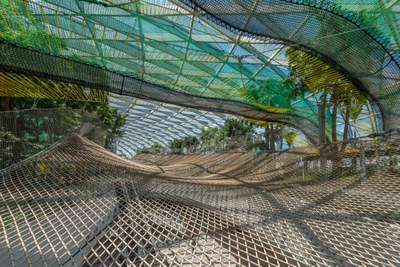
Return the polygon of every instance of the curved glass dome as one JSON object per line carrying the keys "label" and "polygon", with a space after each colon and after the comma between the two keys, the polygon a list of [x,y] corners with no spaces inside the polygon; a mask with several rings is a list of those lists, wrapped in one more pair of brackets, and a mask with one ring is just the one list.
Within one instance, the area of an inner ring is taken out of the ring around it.
{"label": "curved glass dome", "polygon": [[[182,107],[156,101],[145,100],[112,94],[109,100],[111,106],[117,109],[119,113],[128,114],[127,121],[127,125],[123,128],[124,133],[122,138],[118,142],[116,152],[130,158],[135,155],[140,148],[149,147],[154,144],[160,144],[167,147],[172,140],[184,138],[186,136],[195,136],[199,137],[202,128],[219,128],[223,126],[227,118],[231,118],[233,116],[224,114]],[[356,138],[369,135],[374,133],[379,125],[376,114],[373,113],[373,108],[369,105],[364,105],[359,115],[355,120],[351,120],[350,125],[349,138]],[[299,132],[292,146],[296,147],[309,146],[311,142],[306,135],[302,134],[302,129],[299,127],[291,127],[291,131]],[[338,134],[342,137],[344,128],[344,119],[341,115],[338,119]],[[263,136],[264,132],[263,125],[255,128],[256,132],[259,136]],[[310,98],[310,102],[315,101]]]}
{"label": "curved glass dome", "polygon": [[[251,13],[249,8],[237,9],[239,2],[226,9],[224,15],[219,1],[113,1],[71,1],[37,0],[31,1],[2,2],[3,19],[1,39],[3,43],[1,53],[4,60],[1,66],[7,80],[15,72],[74,83],[84,86],[126,95],[208,110],[229,113],[257,119],[295,124],[299,120],[304,121],[298,125],[309,125],[309,129],[318,127],[318,109],[316,101],[309,100],[319,93],[312,90],[304,95],[291,97],[281,92],[293,90],[283,83],[289,72],[290,56],[287,51],[296,48],[303,50],[318,69],[324,69],[327,80],[338,80],[356,94],[365,95],[375,105],[370,105],[372,114],[382,114],[384,126],[392,121],[396,106],[398,80],[394,47],[395,39],[385,42],[376,40],[370,31],[365,31],[341,13],[321,7],[303,6],[287,1],[242,2],[244,6],[257,3],[258,8]],[[274,31],[249,35],[249,25],[257,26],[269,19]],[[259,89],[269,83],[266,93],[268,100],[262,99],[249,93],[251,88]],[[222,27],[215,22],[222,22],[234,17],[243,19],[232,20],[231,27]],[[0,94],[14,96],[16,92],[0,86]],[[305,85],[312,89],[316,78],[314,74],[305,81]],[[328,104],[326,114],[328,135],[332,123]],[[320,12],[326,12],[333,21],[330,26]],[[376,123],[369,128],[381,131],[382,125]],[[358,41],[348,35],[361,35]],[[28,59],[35,59],[37,64],[29,64]],[[362,45],[361,40],[371,40]],[[350,58],[349,51],[355,52]],[[226,1],[223,6],[232,2]]]}
{"label": "curved glass dome", "polygon": [[135,154],[137,150],[144,147],[148,147],[156,143],[163,145],[167,145],[175,139],[179,139],[188,136],[198,136],[202,127],[219,127],[223,126],[226,115],[212,113],[207,111],[203,111],[195,109],[188,109],[169,104],[152,101],[148,101],[135,98],[123,97],[114,94],[110,99],[110,105],[115,108],[121,113],[128,114],[127,120],[127,124],[124,128],[124,136],[118,141],[117,153],[122,154],[130,158]]}

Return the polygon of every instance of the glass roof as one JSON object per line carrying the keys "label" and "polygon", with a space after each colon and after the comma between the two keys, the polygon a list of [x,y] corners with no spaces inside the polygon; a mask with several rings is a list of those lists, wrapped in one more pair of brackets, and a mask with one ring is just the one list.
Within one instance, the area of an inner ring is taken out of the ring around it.
{"label": "glass roof", "polygon": [[[327,1],[308,1],[299,6],[297,1],[179,1],[155,0],[141,1],[115,0],[111,1],[81,0],[70,1],[52,0],[27,0],[25,8],[20,6],[22,2],[2,0],[3,18],[8,23],[0,35],[0,39],[4,42],[31,48],[64,60],[68,59],[108,71],[106,76],[85,73],[90,87],[90,78],[103,79],[114,92],[120,88],[121,93],[132,84],[124,81],[116,83],[112,78],[114,74],[137,79],[173,92],[179,92],[206,99],[218,99],[220,104],[213,102],[213,108],[230,113],[222,101],[231,100],[246,104],[270,114],[278,113],[296,116],[291,121],[299,117],[309,120],[314,125],[318,124],[316,101],[315,95],[309,93],[303,98],[291,99],[285,107],[265,104],[243,92],[243,88],[262,85],[270,79],[282,80],[289,74],[287,53],[288,48],[298,45],[321,52],[320,66],[331,65],[331,75],[352,83],[362,91],[366,89],[370,95],[370,100],[376,101],[381,106],[388,119],[397,107],[391,103],[397,99],[398,78],[399,70],[396,66],[398,51],[398,32],[392,33],[398,24],[398,1],[371,1],[362,6],[356,19],[354,1],[335,1],[335,5]],[[372,41],[364,46],[375,47],[375,52],[368,50],[366,57],[344,59],[349,51],[354,51],[358,55],[367,49],[347,38],[349,34],[365,34]],[[161,95],[155,88],[151,98],[172,103],[173,97]],[[333,20],[331,28],[327,28],[326,21],[320,18],[324,12],[328,12]],[[366,129],[381,130],[381,124],[375,120],[369,120],[373,124],[362,126]],[[41,30],[58,38],[28,38],[38,35]],[[370,114],[381,116],[376,105],[370,105]],[[135,85],[130,94],[142,93],[142,85]],[[67,75],[78,77],[81,73],[62,71]],[[371,21],[381,22],[377,28],[370,28]],[[271,25],[263,31],[257,25],[266,25],[268,20]],[[0,89],[0,94],[15,94],[9,90]],[[375,67],[377,61],[385,65],[378,71]],[[221,27],[219,22],[230,22],[229,27]],[[334,30],[330,29],[341,22],[344,26]],[[332,45],[340,46],[340,50],[331,50]],[[386,92],[395,92],[390,99]],[[176,104],[188,104],[180,99]],[[332,40],[332,44],[325,43],[327,39]],[[371,20],[364,19],[366,13]],[[310,58],[319,55],[311,53]],[[369,70],[365,65],[374,66]],[[255,4],[259,9],[251,9]],[[249,25],[253,26],[253,36]],[[380,51],[388,51],[386,56]],[[143,97],[149,96],[146,90]],[[327,109],[328,123],[330,113]],[[324,37],[319,34],[326,31]],[[270,38],[258,38],[263,35]],[[325,59],[330,56],[331,62]],[[325,50],[317,45],[325,46]]]}
{"label": "glass roof", "polygon": [[[124,135],[118,142],[117,153],[124,155],[129,158],[135,155],[138,150],[144,147],[149,147],[156,143],[168,146],[169,142],[175,139],[180,139],[186,136],[199,136],[202,127],[222,127],[226,119],[233,116],[225,114],[186,108],[161,102],[145,100],[112,94],[109,99],[111,106],[117,109],[119,113],[123,113],[128,114],[127,120],[128,122],[124,129]],[[376,120],[377,115],[372,113],[372,109],[370,105],[365,105],[357,119],[350,122],[350,138],[356,138],[374,133],[378,124]],[[306,136],[299,134],[294,143],[294,147],[306,146],[311,145]],[[338,131],[341,136],[343,132],[344,117],[338,117]],[[262,126],[254,128],[258,134],[263,135],[263,128]],[[291,128],[291,131],[299,132],[300,129]]]}
{"label": "glass roof", "polygon": [[400,15],[400,2],[395,0],[391,1],[374,0],[364,1],[339,0],[335,1],[309,0],[305,1],[299,0],[248,0],[244,1],[222,0],[183,0],[187,5],[199,10],[203,17],[233,32],[239,32],[243,35],[268,40],[279,40],[290,46],[306,50],[342,73],[354,83],[358,88],[367,92],[378,105],[384,115],[384,128],[389,130],[400,126],[398,119],[400,94],[400,45],[399,41]]}
{"label": "glass roof", "polygon": [[222,127],[227,115],[212,113],[207,111],[203,111],[195,109],[189,109],[169,104],[152,101],[147,101],[135,98],[123,97],[115,95],[110,98],[111,106],[118,109],[119,113],[123,113],[128,114],[127,120],[127,124],[124,128],[124,136],[118,142],[117,153],[126,155],[129,158],[133,156],[137,150],[144,147],[148,147],[156,143],[164,145],[168,145],[171,140],[180,139],[186,136],[199,136],[202,127]]}

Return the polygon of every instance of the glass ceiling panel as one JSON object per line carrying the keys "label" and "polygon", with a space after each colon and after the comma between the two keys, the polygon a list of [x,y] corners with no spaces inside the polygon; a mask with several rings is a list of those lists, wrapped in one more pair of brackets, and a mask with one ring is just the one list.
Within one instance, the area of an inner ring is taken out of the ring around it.
{"label": "glass ceiling panel", "polygon": [[[400,109],[398,103],[400,99],[400,37],[400,21],[399,17],[400,1],[396,0],[390,1],[377,0],[371,1],[351,1],[347,0],[329,1],[313,0],[309,1],[289,0],[250,0],[246,1],[224,0],[183,0],[189,7],[200,9],[204,19],[208,20],[233,32],[239,32],[243,35],[269,40],[281,40],[290,46],[295,46],[304,49],[327,62],[342,72],[361,88],[369,93],[385,115],[384,123],[386,129],[400,127],[398,116]],[[281,65],[286,65],[286,58],[283,54],[274,57],[274,63]],[[394,74],[391,78],[389,74]]]}
{"label": "glass ceiling panel", "polygon": [[[112,107],[117,108],[119,113],[124,113],[128,114],[127,120],[128,122],[124,129],[124,134],[121,140],[118,142],[117,153],[122,154],[129,158],[135,155],[136,151],[144,147],[148,147],[156,143],[167,145],[173,140],[182,138],[186,136],[199,136],[202,127],[222,127],[226,119],[233,116],[223,114],[185,108],[155,101],[147,101],[129,97],[112,94],[110,98],[110,103]],[[377,126],[376,115],[371,112],[372,108],[367,104],[362,110],[360,115],[355,121],[351,121],[349,134],[350,138],[356,138],[374,133]],[[296,147],[308,145],[307,138],[303,135],[299,135],[294,144]],[[338,117],[338,134],[342,136],[344,125],[344,117]],[[314,98],[312,98],[306,102],[300,101],[295,105],[311,105]],[[257,127],[256,132],[261,135],[264,131],[262,127]]]}
{"label": "glass ceiling panel", "polygon": [[[235,34],[203,18],[197,9],[192,9],[177,1],[96,1],[84,1],[28,0],[27,4],[32,15],[26,21],[33,27],[44,28],[49,33],[59,36],[67,44],[58,51],[52,49],[46,51],[46,47],[21,43],[17,38],[0,36],[4,41],[29,46],[42,51],[94,65],[126,76],[135,78],[178,91],[200,96],[244,102],[267,111],[273,110],[259,103],[257,99],[244,96],[242,88],[252,85],[261,85],[270,78],[284,79],[288,72],[287,67],[288,61],[285,54],[287,47],[282,45],[282,40],[252,38],[241,33]],[[221,18],[234,19],[239,22],[254,26],[256,31],[262,24],[265,31],[269,31],[271,27],[275,27],[273,34],[278,29],[283,34],[300,36],[307,39],[314,37],[324,27],[314,16],[303,18],[309,13],[309,9],[291,5],[282,5],[276,14],[270,14],[268,18],[252,16],[258,12],[270,13],[274,8],[267,10],[264,2],[252,12],[251,5],[245,6],[237,1],[226,1],[224,5],[219,5],[219,1],[205,1],[204,3],[215,8],[213,11]],[[293,99],[289,108],[273,111],[306,117],[315,122],[317,121],[316,102],[312,100],[305,105],[294,104],[299,100]],[[387,27],[396,27],[398,13],[394,4],[383,4],[379,2],[379,21],[385,13],[390,17],[385,19]],[[232,5],[229,10],[225,8],[227,3]],[[394,81],[398,73],[393,71]],[[393,37],[395,43],[398,32]],[[343,7],[348,2],[342,1]],[[270,24],[266,24],[267,18]],[[285,1],[274,1],[280,3]]]}
{"label": "glass ceiling panel", "polygon": [[150,146],[155,143],[166,145],[172,140],[192,135],[196,136],[200,133],[201,127],[218,127],[223,126],[226,115],[207,112],[208,111],[191,110],[176,106],[152,101],[145,101],[124,96],[113,95],[110,99],[111,106],[117,108],[120,113],[128,113],[127,121],[130,122],[125,126],[123,138],[119,141],[117,153],[123,154],[130,158],[137,150],[146,146]]}

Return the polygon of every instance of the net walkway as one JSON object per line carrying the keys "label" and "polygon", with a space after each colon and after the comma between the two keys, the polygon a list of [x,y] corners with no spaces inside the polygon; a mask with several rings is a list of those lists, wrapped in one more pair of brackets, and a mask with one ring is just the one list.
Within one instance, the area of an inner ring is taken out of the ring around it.
{"label": "net walkway", "polygon": [[73,135],[64,142],[58,143],[39,154],[1,171],[0,266],[7,266],[196,266],[400,266],[400,183],[398,167],[398,149],[391,142],[374,140],[349,146],[340,162],[340,172],[337,163],[328,156],[325,165],[317,147],[291,150],[279,153],[225,153],[208,155],[172,156],[137,155],[132,161],[122,159],[80,136]]}

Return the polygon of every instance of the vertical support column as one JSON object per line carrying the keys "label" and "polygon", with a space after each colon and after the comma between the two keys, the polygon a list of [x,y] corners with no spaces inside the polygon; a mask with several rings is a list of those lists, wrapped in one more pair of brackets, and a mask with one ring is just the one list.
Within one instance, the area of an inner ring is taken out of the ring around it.
{"label": "vertical support column", "polygon": [[361,184],[364,184],[366,179],[366,167],[365,160],[366,162],[365,155],[365,150],[363,146],[364,145],[360,145],[360,172]]}
{"label": "vertical support column", "polygon": [[379,144],[378,144],[375,151],[375,158],[377,171],[378,177],[381,177],[381,168],[380,163],[379,148]]}
{"label": "vertical support column", "polygon": [[303,157],[301,157],[302,172],[302,182],[304,182],[305,178],[306,164],[303,160]]}

